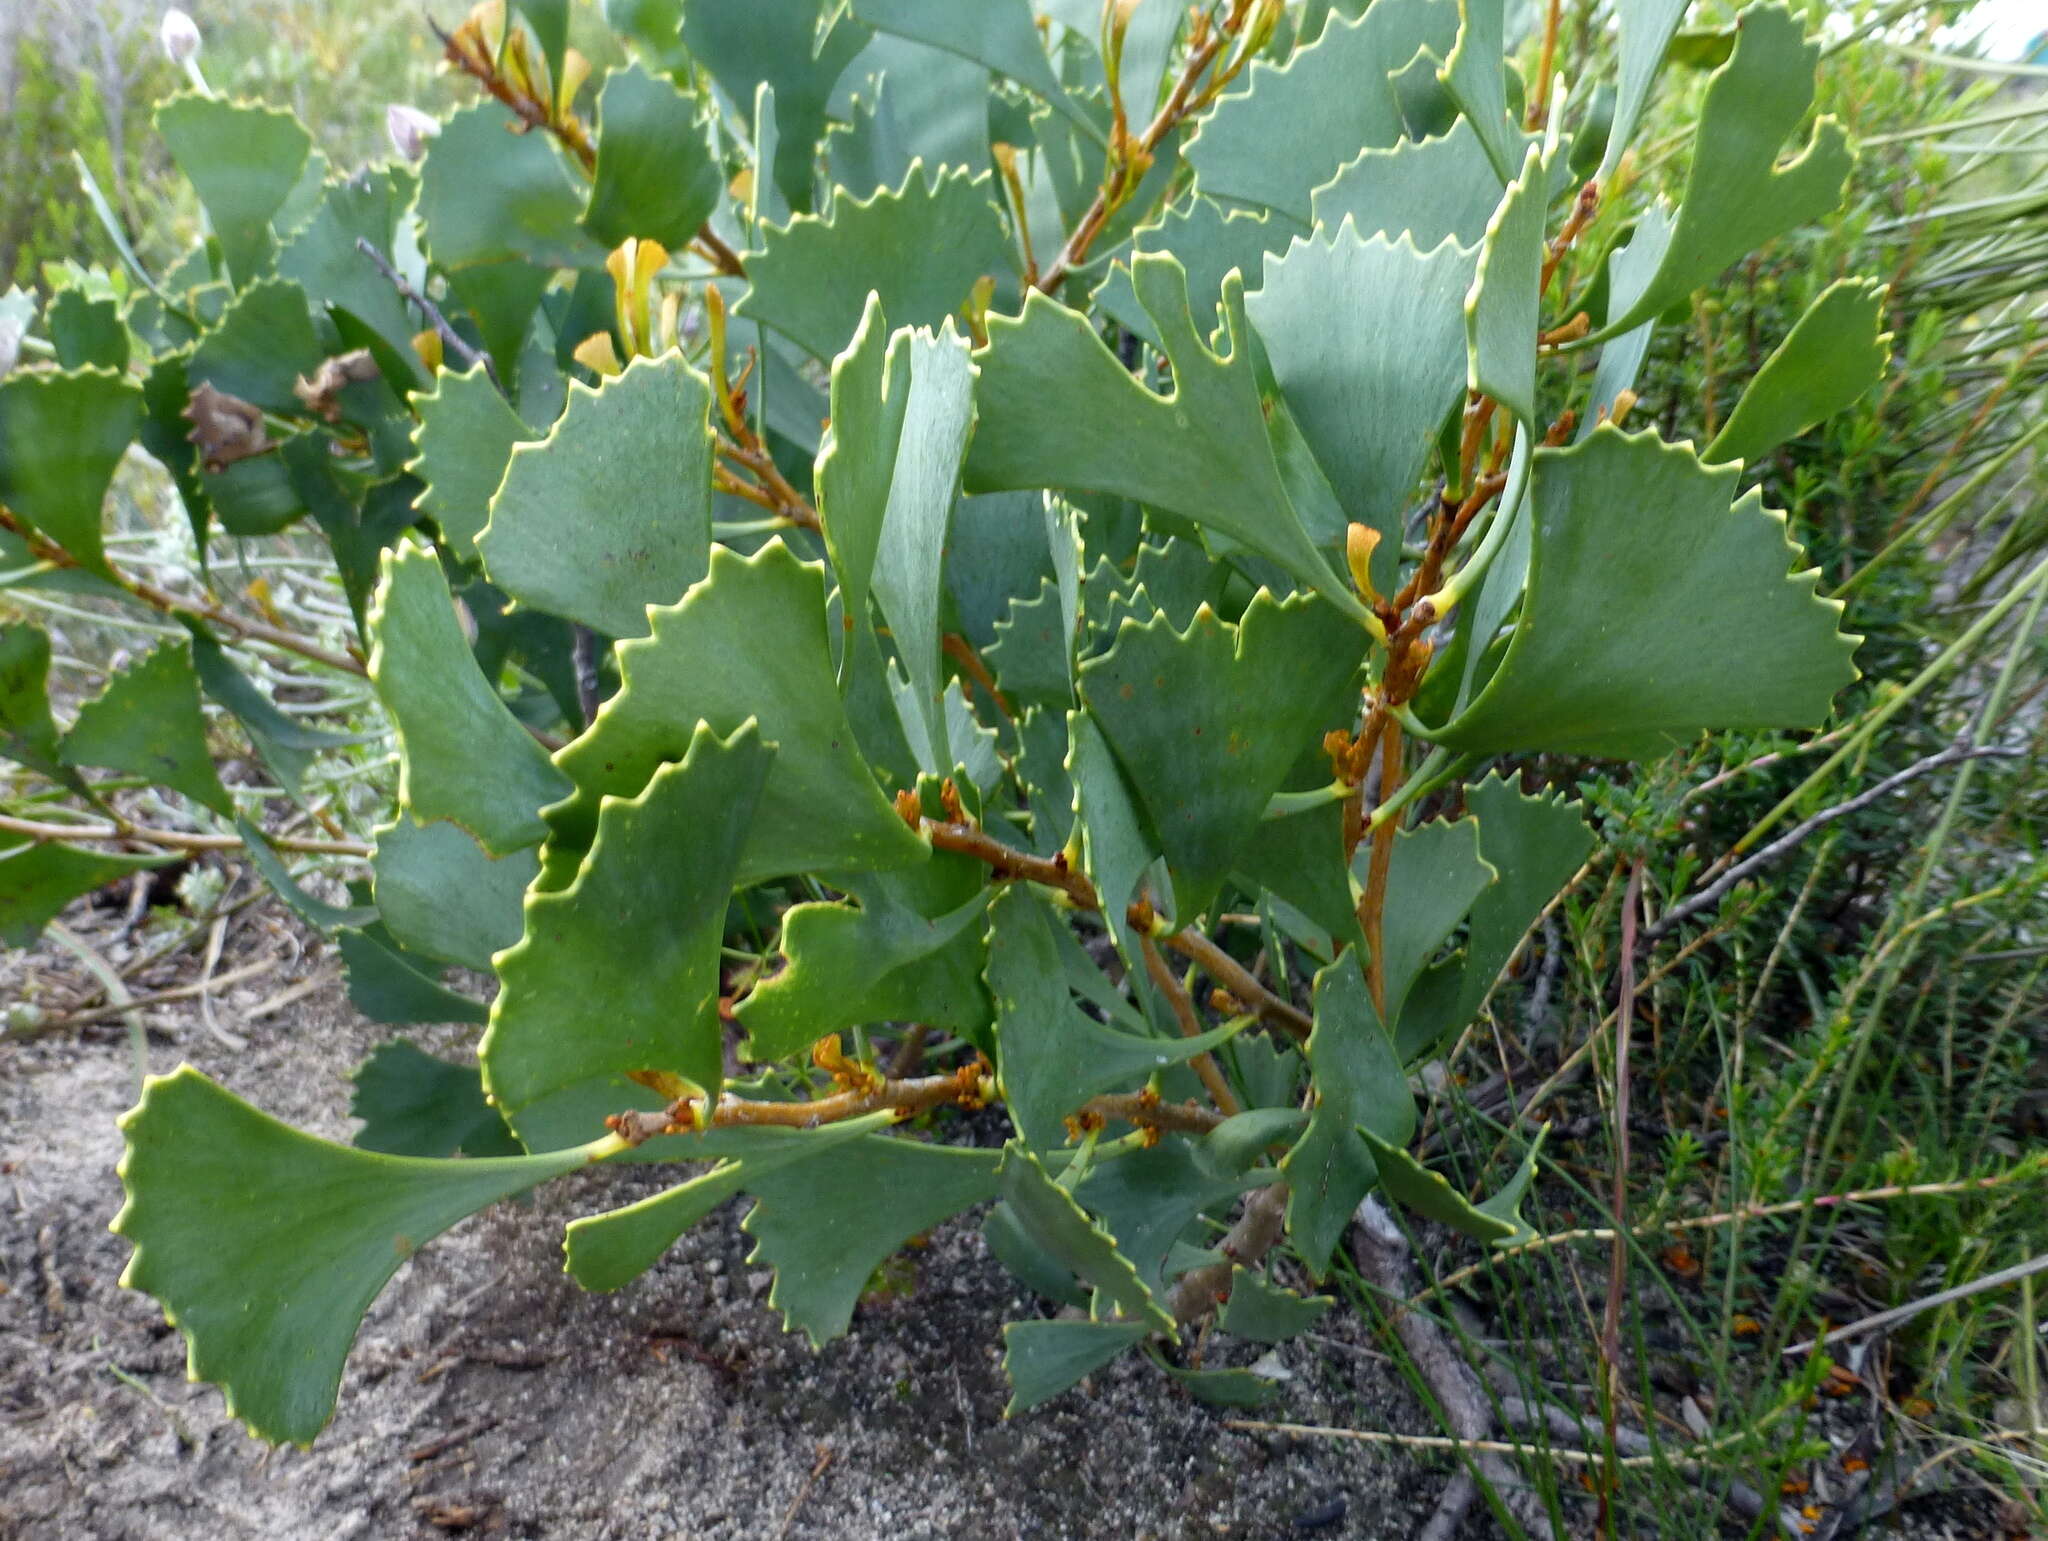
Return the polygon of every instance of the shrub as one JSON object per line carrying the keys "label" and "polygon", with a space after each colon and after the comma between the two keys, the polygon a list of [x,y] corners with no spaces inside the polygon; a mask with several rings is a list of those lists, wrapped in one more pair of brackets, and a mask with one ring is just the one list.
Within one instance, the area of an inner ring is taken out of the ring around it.
{"label": "shrub", "polygon": [[[0,520],[23,577],[172,615],[187,632],[128,665],[60,731],[46,694],[49,639],[28,624],[5,629],[4,750],[42,784],[0,869],[0,920],[19,945],[80,892],[185,851],[240,845],[309,921],[336,934],[358,1004],[389,1021],[486,1020],[475,1072],[390,1045],[359,1076],[356,1149],[288,1129],[187,1067],[151,1082],[124,1123],[128,1283],[156,1295],[240,1417],[266,1438],[309,1441],[326,1421],[360,1315],[410,1251],[481,1206],[597,1162],[711,1162],[669,1191],[568,1227],[568,1270],[593,1289],[623,1286],[712,1208],[739,1193],[785,1320],[820,1342],[844,1331],[870,1274],[911,1237],[980,1205],[992,1251],[1062,1313],[1004,1329],[1017,1409],[1140,1345],[1199,1396],[1246,1403],[1270,1384],[1174,1353],[1191,1323],[1264,1342],[1301,1330],[1321,1307],[1265,1275],[1280,1238],[1318,1278],[1370,1190],[1485,1241],[1512,1241],[1536,1154],[1482,1201],[1421,1162],[1411,1075],[1461,1032],[1591,842],[1573,802],[1528,783],[1528,756],[1652,758],[1708,729],[1813,727],[1853,675],[1854,640],[1741,467],[1869,387],[1887,357],[1874,284],[1826,288],[1705,446],[1626,426],[1633,376],[1656,320],[1753,248],[1835,209],[1850,157],[1831,119],[1781,163],[1810,106],[1817,50],[1780,5],[1752,7],[1701,103],[1682,201],[1612,207],[1679,6],[1629,10],[1612,101],[1512,68],[1498,0],[1380,0],[1358,16],[1239,0],[1194,17],[1148,2],[1040,33],[1020,0],[979,7],[859,0],[820,36],[816,0],[614,10],[624,41],[569,48],[564,7],[480,8],[445,44],[479,100],[399,139],[422,156],[318,183],[292,116],[195,92],[164,103],[157,127],[208,215],[206,244],[118,300],[67,289],[42,312],[34,362],[0,385]],[[266,837],[217,771],[203,695],[227,712],[285,792],[336,740],[280,713],[222,644],[253,641],[371,679],[398,746],[399,784],[374,839]],[[198,551],[308,523],[326,540],[362,651],[124,571],[101,531],[107,480],[136,441],[174,478]],[[282,856],[361,858],[374,879],[343,908],[306,891]],[[1013,1132],[999,1150],[946,1142],[943,1112],[1002,1102]],[[197,830],[140,823],[120,800],[137,780],[167,790]],[[1580,237],[1607,243],[1583,292],[1555,292]],[[445,978],[452,965],[497,975],[489,1008]]]}

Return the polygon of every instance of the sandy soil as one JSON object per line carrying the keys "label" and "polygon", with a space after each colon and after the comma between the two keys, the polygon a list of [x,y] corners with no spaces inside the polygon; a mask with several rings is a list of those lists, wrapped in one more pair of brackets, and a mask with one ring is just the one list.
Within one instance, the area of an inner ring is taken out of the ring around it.
{"label": "sandy soil", "polygon": [[[184,1380],[184,1348],[150,1300],[117,1287],[128,1245],[105,1229],[120,1203],[114,1118],[133,1098],[127,1034],[117,1022],[0,1046],[0,1537],[25,1541],[486,1536],[604,1538],[1098,1538],[1408,1537],[1438,1495],[1445,1470],[1390,1451],[1235,1433],[1140,1362],[1121,1363],[1046,1409],[1006,1422],[997,1331],[1028,1306],[968,1223],[945,1227],[915,1259],[907,1289],[863,1303],[850,1336],[816,1354],[766,1307],[767,1274],[749,1267],[736,1204],[709,1221],[634,1286],[609,1297],[585,1294],[560,1272],[561,1222],[652,1186],[652,1173],[593,1172],[461,1225],[404,1268],[373,1309],[349,1365],[336,1420],[309,1451],[267,1449],[225,1418],[218,1392]],[[332,974],[317,944],[253,910],[236,925],[219,972],[276,959],[272,969],[219,992],[214,1023],[247,1041],[239,1051],[217,1039],[191,1000],[146,1009],[153,1071],[187,1059],[270,1112],[332,1137],[347,1138],[348,1074],[389,1030],[359,1019],[332,981],[252,1022],[247,1015],[295,983]],[[1293,1378],[1273,1417],[1427,1432],[1428,1419],[1354,1321],[1280,1351]],[[49,942],[0,964],[3,998],[62,1006],[86,977]],[[115,917],[75,910],[70,920],[119,966],[131,944],[109,941]],[[193,978],[191,955],[131,980],[137,994]],[[467,1035],[438,1029],[414,1035],[429,1050],[460,1056]]]}

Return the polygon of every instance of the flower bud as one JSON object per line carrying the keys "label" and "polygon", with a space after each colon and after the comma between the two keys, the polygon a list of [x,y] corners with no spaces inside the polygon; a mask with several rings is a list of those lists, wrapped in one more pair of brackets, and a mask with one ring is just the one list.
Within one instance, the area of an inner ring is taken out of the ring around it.
{"label": "flower bud", "polygon": [[182,66],[197,56],[201,46],[201,34],[194,20],[183,10],[175,8],[166,9],[160,26],[159,39],[165,53],[172,63]]}
{"label": "flower bud", "polygon": [[25,330],[23,322],[16,316],[0,316],[0,379],[11,373],[18,361],[21,341]]}
{"label": "flower bud", "polygon": [[392,104],[387,107],[386,128],[390,143],[399,157],[408,162],[417,162],[424,155],[428,140],[438,135],[440,124],[430,115],[406,104]]}

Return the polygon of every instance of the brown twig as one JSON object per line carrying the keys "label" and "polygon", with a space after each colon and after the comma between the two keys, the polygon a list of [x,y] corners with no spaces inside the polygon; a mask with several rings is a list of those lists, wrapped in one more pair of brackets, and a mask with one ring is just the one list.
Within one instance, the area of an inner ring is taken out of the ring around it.
{"label": "brown twig", "polygon": [[[52,824],[0,815],[0,833],[14,834],[39,843],[110,842],[124,841],[155,845],[165,849],[192,851],[239,850],[246,844],[239,836],[166,830],[135,825],[124,819],[112,824]],[[374,854],[374,846],[352,841],[276,836],[267,838],[270,845],[281,851],[370,859]]]}
{"label": "brown twig", "polygon": [[947,1104],[979,1108],[987,1103],[993,1090],[987,1062],[978,1057],[951,1073],[901,1080],[878,1078],[870,1084],[849,1086],[824,1097],[793,1102],[761,1101],[723,1094],[708,1117],[704,1116],[700,1099],[681,1097],[659,1112],[629,1111],[606,1118],[606,1127],[632,1147],[661,1135],[684,1135],[712,1128],[763,1126],[809,1129],[889,1109],[905,1119]]}
{"label": "brown twig", "polygon": [[493,386],[503,393],[503,387],[493,362],[461,336],[432,301],[416,289],[367,238],[358,236],[355,242],[356,250],[374,265],[402,302],[414,306],[441,339],[445,350],[467,369],[481,364]]}
{"label": "brown twig", "polygon": [[1243,27],[1253,12],[1252,0],[1233,0],[1230,16],[1218,27],[1208,28],[1205,13],[1197,25],[1191,51],[1168,98],[1136,140],[1117,147],[1108,175],[1057,255],[1037,277],[1035,288],[1053,295],[1075,267],[1079,266],[1115,211],[1135,190],[1161,141],[1187,117],[1204,106],[1229,82],[1227,78],[1214,79],[1198,96],[1196,84]]}
{"label": "brown twig", "polygon": [[1190,927],[1163,938],[1166,944],[1200,966],[1212,980],[1268,1025],[1279,1027],[1298,1039],[1305,1039],[1313,1029],[1313,1018],[1265,986],[1215,942]]}

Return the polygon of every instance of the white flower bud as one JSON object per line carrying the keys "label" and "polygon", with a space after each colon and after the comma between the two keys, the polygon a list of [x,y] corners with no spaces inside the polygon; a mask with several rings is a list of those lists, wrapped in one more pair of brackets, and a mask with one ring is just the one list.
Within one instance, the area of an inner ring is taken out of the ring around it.
{"label": "white flower bud", "polygon": [[405,104],[392,104],[387,107],[386,122],[387,135],[396,153],[405,161],[418,161],[424,154],[428,140],[438,134],[440,123],[430,115]]}
{"label": "white flower bud", "polygon": [[24,324],[17,316],[0,316],[0,379],[12,372],[18,361],[21,341],[24,334]]}
{"label": "white flower bud", "polygon": [[182,66],[197,56],[201,46],[201,34],[194,20],[183,10],[171,7],[163,16],[159,36],[165,53],[172,63]]}

